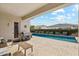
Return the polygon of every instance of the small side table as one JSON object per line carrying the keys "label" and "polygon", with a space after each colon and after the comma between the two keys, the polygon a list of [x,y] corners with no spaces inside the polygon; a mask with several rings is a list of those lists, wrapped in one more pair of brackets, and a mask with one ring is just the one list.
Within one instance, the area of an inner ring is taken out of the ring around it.
{"label": "small side table", "polygon": [[33,46],[31,44],[24,42],[20,42],[18,45],[18,52],[21,46],[24,50],[24,56],[26,56],[26,50],[30,48],[31,48],[31,52],[33,52]]}

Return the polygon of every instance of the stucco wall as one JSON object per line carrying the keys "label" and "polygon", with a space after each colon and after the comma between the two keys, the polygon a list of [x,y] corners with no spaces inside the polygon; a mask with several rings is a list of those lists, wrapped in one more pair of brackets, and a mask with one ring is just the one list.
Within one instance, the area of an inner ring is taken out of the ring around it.
{"label": "stucco wall", "polygon": [[19,31],[21,31],[20,28],[21,23],[21,19],[22,18],[18,17],[8,14],[0,12],[0,37],[4,37],[6,39],[14,39],[14,22],[19,22]]}
{"label": "stucco wall", "polygon": [[29,19],[24,19],[26,20],[21,20],[21,32],[27,33],[30,32],[30,23]]}

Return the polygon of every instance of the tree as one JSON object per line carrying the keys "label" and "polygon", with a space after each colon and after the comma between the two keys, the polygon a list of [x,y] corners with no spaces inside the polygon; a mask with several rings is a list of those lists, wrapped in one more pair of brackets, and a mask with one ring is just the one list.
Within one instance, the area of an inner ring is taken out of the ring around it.
{"label": "tree", "polygon": [[34,30],[35,28],[34,24],[33,26],[32,24],[30,27],[30,30]]}

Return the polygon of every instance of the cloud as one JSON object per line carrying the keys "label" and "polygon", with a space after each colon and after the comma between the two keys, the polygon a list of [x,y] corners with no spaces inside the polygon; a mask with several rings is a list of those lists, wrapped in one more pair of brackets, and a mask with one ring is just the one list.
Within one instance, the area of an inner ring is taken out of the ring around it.
{"label": "cloud", "polygon": [[65,16],[64,15],[60,15],[56,17],[57,21],[60,22],[64,22]]}
{"label": "cloud", "polygon": [[60,9],[56,11],[53,12],[60,12],[64,13],[65,12],[64,9]]}
{"label": "cloud", "polygon": [[45,18],[50,18],[47,16],[45,16]]}
{"label": "cloud", "polygon": [[75,7],[78,12],[79,10],[78,9],[79,7],[77,3],[75,6]]}
{"label": "cloud", "polygon": [[48,18],[48,16],[42,16],[39,18]]}
{"label": "cloud", "polygon": [[75,13],[71,13],[69,14],[69,13],[65,15],[68,15],[64,17],[67,19],[70,19],[75,16]]}
{"label": "cloud", "polygon": [[59,15],[61,16],[56,17],[56,22],[63,23],[69,23],[69,20],[71,20],[71,16]]}
{"label": "cloud", "polygon": [[71,13],[69,14],[68,12],[67,17],[71,17],[75,16],[75,13]]}
{"label": "cloud", "polygon": [[72,18],[69,16],[65,18],[70,19]]}
{"label": "cloud", "polygon": [[53,15],[54,15],[58,14],[55,12],[50,13]]}
{"label": "cloud", "polygon": [[57,15],[57,12],[61,12],[64,13],[66,11],[64,9],[61,9],[57,10],[51,13],[53,15]]}
{"label": "cloud", "polygon": [[44,16],[41,16],[41,18],[44,18]]}
{"label": "cloud", "polygon": [[78,4],[74,5],[74,8],[72,9],[73,13],[74,11],[78,11],[78,6],[79,8]]}
{"label": "cloud", "polygon": [[72,13],[72,16],[75,16],[75,13]]}
{"label": "cloud", "polygon": [[74,7],[72,10],[73,12],[76,11]]}
{"label": "cloud", "polygon": [[51,18],[49,19],[55,19],[55,17]]}
{"label": "cloud", "polygon": [[70,17],[72,15],[68,13],[67,15],[66,13],[67,17]]}

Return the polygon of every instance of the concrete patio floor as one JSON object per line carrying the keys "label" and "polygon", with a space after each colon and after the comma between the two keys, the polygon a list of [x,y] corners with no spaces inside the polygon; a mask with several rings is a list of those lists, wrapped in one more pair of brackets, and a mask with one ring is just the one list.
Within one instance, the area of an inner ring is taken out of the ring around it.
{"label": "concrete patio floor", "polygon": [[[28,49],[26,53],[27,53],[27,56],[78,56],[78,52],[79,54],[78,49],[78,43],[64,42],[66,41],[53,40],[46,38],[38,37],[34,36],[31,38],[32,39],[26,42],[33,45],[33,51],[34,49],[33,53],[30,53],[30,49]],[[17,51],[17,47],[19,46],[16,45],[12,47],[11,46],[10,50],[12,53],[12,54]]]}

